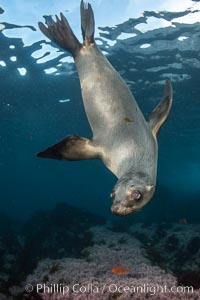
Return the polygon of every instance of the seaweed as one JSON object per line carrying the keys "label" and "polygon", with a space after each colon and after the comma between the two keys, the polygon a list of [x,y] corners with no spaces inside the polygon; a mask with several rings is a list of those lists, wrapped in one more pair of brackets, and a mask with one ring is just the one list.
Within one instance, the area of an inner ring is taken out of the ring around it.
{"label": "seaweed", "polygon": [[[41,211],[36,213],[27,221],[23,224],[21,231],[17,234],[13,231],[10,225],[10,220],[6,217],[2,217],[0,221],[2,223],[0,235],[1,272],[4,271],[4,265],[6,265],[8,261],[8,254],[14,256],[11,266],[9,270],[5,269],[5,273],[8,278],[7,280],[0,279],[0,291],[7,295],[10,286],[18,285],[36,268],[39,261],[46,258],[55,259],[59,259],[65,257],[72,257],[81,258],[83,249],[93,245],[92,234],[88,229],[95,225],[105,223],[104,218],[90,213],[69,205],[63,203],[58,205],[53,209],[45,211]],[[55,263],[49,266],[48,273],[53,274],[57,272],[61,267],[59,263]],[[50,278],[46,274],[43,279],[45,283]],[[23,294],[21,299],[26,296]]]}

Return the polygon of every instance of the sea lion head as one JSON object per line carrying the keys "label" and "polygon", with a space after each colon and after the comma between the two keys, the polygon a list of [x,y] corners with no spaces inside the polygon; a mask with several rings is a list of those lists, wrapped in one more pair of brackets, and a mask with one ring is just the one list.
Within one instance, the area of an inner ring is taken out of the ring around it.
{"label": "sea lion head", "polygon": [[113,203],[112,204],[111,210],[113,214],[121,216],[127,215],[140,209],[150,200],[153,195],[155,189],[154,185],[150,184],[148,180],[148,177],[141,173],[135,174],[130,172],[120,178],[117,182],[110,196]]}

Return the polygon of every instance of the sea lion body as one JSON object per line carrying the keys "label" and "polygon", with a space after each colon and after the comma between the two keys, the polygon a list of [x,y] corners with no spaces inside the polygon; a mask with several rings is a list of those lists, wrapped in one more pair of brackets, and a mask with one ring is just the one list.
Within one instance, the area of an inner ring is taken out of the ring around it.
{"label": "sea lion body", "polygon": [[39,153],[38,157],[52,158],[64,160],[101,159],[108,168],[117,176],[118,180],[111,194],[112,204],[112,213],[119,215],[125,215],[130,213],[136,211],[143,206],[151,199],[155,189],[156,181],[158,149],[157,144],[157,135],[160,128],[167,118],[172,104],[172,90],[170,80],[166,81],[165,90],[161,101],[151,114],[147,123],[135,100],[129,88],[121,77],[98,48],[94,39],[94,16],[90,3],[87,7],[81,0],[81,24],[83,37],[84,41],[83,45],[78,41],[65,17],[61,13],[61,20],[56,15],[56,22],[47,20],[47,28],[43,23],[39,23],[39,27],[44,34],[54,42],[64,49],[70,52],[74,58],[80,81],[81,89],[85,110],[94,136],[90,139],[71,135],[56,144]]}
{"label": "sea lion body", "polygon": [[94,43],[88,47],[83,47],[75,59],[81,86],[82,96],[87,117],[93,132],[93,140],[98,147],[101,147],[103,155],[102,159],[105,164],[118,178],[130,168],[135,168],[136,171],[145,172],[151,177],[151,185],[155,184],[155,179],[157,160],[157,142],[148,124],[144,118],[130,90],[121,77],[98,49]]}

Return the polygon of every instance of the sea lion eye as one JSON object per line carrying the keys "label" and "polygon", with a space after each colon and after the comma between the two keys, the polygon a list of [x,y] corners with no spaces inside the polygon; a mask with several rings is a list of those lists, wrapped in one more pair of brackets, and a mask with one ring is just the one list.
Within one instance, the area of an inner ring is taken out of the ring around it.
{"label": "sea lion eye", "polygon": [[142,196],[140,192],[136,190],[134,190],[133,192],[132,190],[131,196],[132,196],[134,200],[140,200],[141,196]]}
{"label": "sea lion eye", "polygon": [[117,193],[113,190],[111,194],[110,193],[110,197],[112,200],[115,196],[116,194]]}

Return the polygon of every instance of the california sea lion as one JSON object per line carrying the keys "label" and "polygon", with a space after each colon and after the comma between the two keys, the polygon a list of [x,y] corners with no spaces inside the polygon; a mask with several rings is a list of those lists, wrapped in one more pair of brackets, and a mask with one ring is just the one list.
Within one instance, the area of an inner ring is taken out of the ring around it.
{"label": "california sea lion", "polygon": [[93,137],[89,139],[72,135],[66,138],[42,152],[38,153],[38,157],[52,158],[62,160],[70,160],[101,159],[107,167],[117,176],[118,180],[111,194],[112,204],[112,213],[119,215],[126,215],[137,210],[146,204],[151,198],[154,192],[156,183],[157,163],[157,155],[158,151],[157,142],[157,135],[160,128],[165,121],[169,113],[172,102],[172,88],[169,80],[166,81],[163,97],[161,101],[151,114],[148,123],[144,118],[130,90],[122,78],[111,65],[98,48],[94,39],[94,17],[91,5],[87,5],[81,0],[81,24],[84,43],[82,44],[78,41],[65,17],[61,14],[60,20],[56,15],[56,23],[52,18],[46,21],[47,27],[42,23],[39,23],[40,30],[52,41],[62,48],[70,52],[74,58],[80,80],[82,95],[85,109],[89,123],[93,132]]}

